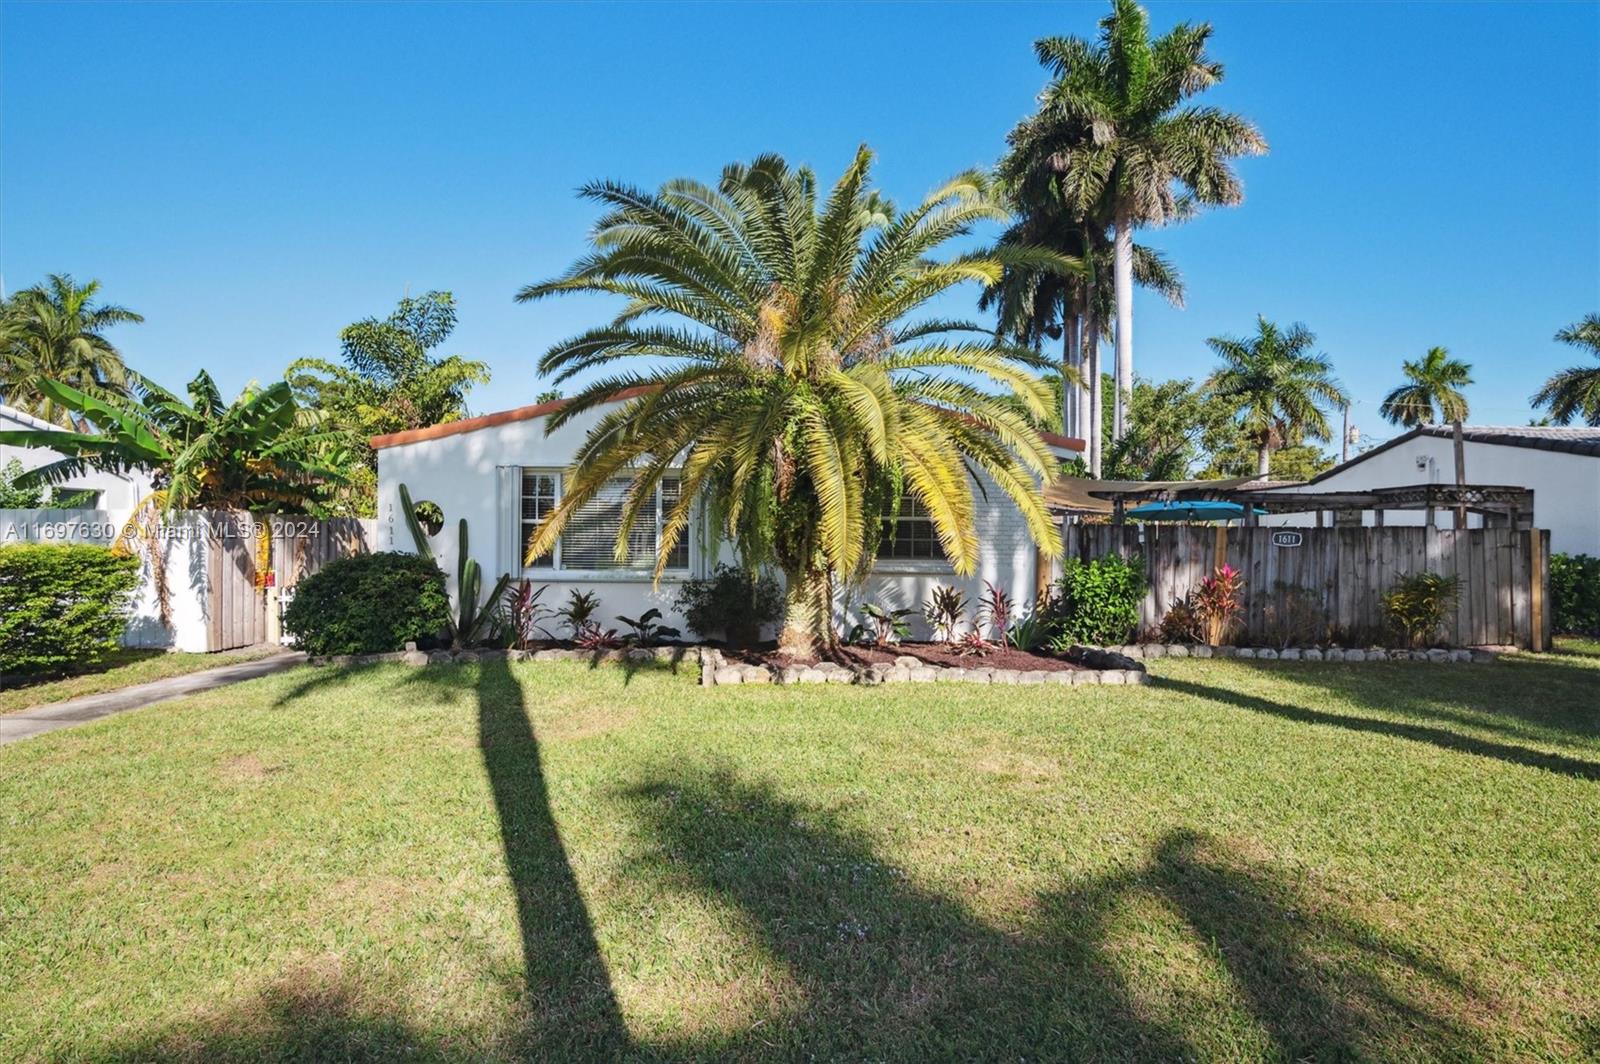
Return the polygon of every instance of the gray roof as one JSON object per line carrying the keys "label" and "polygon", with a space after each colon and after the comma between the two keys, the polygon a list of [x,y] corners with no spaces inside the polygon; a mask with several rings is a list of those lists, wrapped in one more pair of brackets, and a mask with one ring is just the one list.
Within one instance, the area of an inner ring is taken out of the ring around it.
{"label": "gray roof", "polygon": [[[1463,429],[1463,439],[1473,442],[1521,447],[1591,456],[1600,456],[1600,427],[1516,426],[1479,426],[1465,425]],[[1452,438],[1452,428],[1447,425],[1425,425],[1416,431],[1420,434],[1444,438]]]}

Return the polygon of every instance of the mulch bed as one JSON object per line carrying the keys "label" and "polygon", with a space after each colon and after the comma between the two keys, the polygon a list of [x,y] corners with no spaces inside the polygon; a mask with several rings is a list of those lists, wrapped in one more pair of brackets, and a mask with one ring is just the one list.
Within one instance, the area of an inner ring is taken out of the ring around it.
{"label": "mulch bed", "polygon": [[943,643],[908,642],[892,644],[886,647],[864,646],[843,646],[825,657],[798,658],[779,654],[775,647],[745,649],[723,648],[724,657],[730,661],[768,666],[817,665],[824,659],[851,668],[863,668],[873,665],[893,665],[897,657],[913,657],[930,666],[963,669],[988,668],[1022,671],[1083,671],[1082,666],[1045,652],[1032,652],[996,646],[983,655],[961,655]]}

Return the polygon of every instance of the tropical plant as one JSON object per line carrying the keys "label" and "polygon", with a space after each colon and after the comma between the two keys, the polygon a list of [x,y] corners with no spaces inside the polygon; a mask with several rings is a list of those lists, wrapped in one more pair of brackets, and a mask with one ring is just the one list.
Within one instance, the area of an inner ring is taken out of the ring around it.
{"label": "tropical plant", "polygon": [[[458,522],[457,561],[457,615],[450,618],[450,632],[453,647],[468,647],[480,642],[500,616],[499,609],[511,580],[510,574],[502,574],[490,592],[486,602],[481,601],[483,575],[479,563],[470,557],[468,521],[462,517]],[[429,538],[419,520],[407,486],[402,483],[398,488],[403,516],[416,546],[416,553],[432,562],[436,561]]]}
{"label": "tropical plant", "polygon": [[1245,581],[1240,571],[1225,563],[1217,568],[1213,574],[1204,578],[1193,596],[1193,609],[1200,622],[1203,638],[1208,645],[1222,646],[1242,623],[1240,615],[1243,611]]}
{"label": "tropical plant", "polygon": [[1423,572],[1399,578],[1391,589],[1384,594],[1382,601],[1387,624],[1411,646],[1416,646],[1432,639],[1455,604],[1460,590],[1459,577]]}
{"label": "tropical plant", "polygon": [[948,585],[935,585],[922,610],[936,641],[953,642],[965,618],[966,604],[965,594],[958,588]]}
{"label": "tropical plant", "polygon": [[[1041,95],[1039,111],[1012,134],[1013,150],[1060,175],[1058,186],[1065,202],[1098,233],[1112,226],[1116,307],[1116,350],[1117,410],[1125,412],[1133,385],[1132,288],[1134,281],[1134,228],[1164,225],[1187,218],[1198,205],[1234,205],[1242,201],[1242,186],[1230,163],[1234,158],[1265,153],[1268,144],[1252,123],[1228,111],[1185,103],[1223,78],[1223,67],[1205,52],[1211,33],[1210,24],[1181,24],[1152,41],[1146,12],[1132,0],[1113,0],[1111,13],[1101,21],[1098,42],[1072,37],[1046,38],[1035,43],[1036,55],[1053,77]],[[1125,416],[1115,417],[1117,439],[1127,426]]]}
{"label": "tropical plant", "polygon": [[499,624],[509,636],[513,648],[526,651],[539,639],[553,639],[543,623],[555,615],[554,609],[542,601],[544,593],[549,590],[549,585],[536,585],[524,577],[511,584],[501,600]]}
{"label": "tropical plant", "polygon": [[556,617],[566,626],[574,641],[596,625],[592,619],[602,603],[599,597],[595,592],[583,592],[576,588],[570,588],[566,603],[556,611]]}
{"label": "tropical plant", "polygon": [[79,286],[70,275],[52,274],[41,284],[22,290],[0,304],[0,398],[10,405],[52,423],[72,427],[72,408],[38,385],[44,378],[83,391],[121,393],[126,387],[127,373],[120,353],[104,333],[114,325],[143,322],[142,316],[121,306],[95,303],[101,284],[96,279]]}
{"label": "tropical plant", "polygon": [[[364,439],[373,436],[457,420],[467,414],[466,396],[474,385],[489,382],[488,364],[455,356],[438,358],[429,353],[445,342],[457,324],[457,310],[452,293],[432,290],[419,297],[404,297],[387,319],[367,318],[347,326],[339,334],[343,364],[317,359],[299,359],[289,365],[289,380],[306,405],[326,411],[335,423]],[[368,461],[376,463],[369,449]]]}
{"label": "tropical plant", "polygon": [[1223,362],[1207,383],[1212,393],[1231,407],[1241,430],[1257,448],[1257,475],[1268,477],[1272,450],[1287,443],[1299,443],[1306,439],[1328,440],[1331,430],[1322,405],[1338,407],[1348,403],[1348,397],[1333,376],[1331,362],[1324,354],[1312,351],[1316,337],[1298,322],[1286,330],[1258,315],[1257,333],[1250,338],[1214,337],[1206,341]]}
{"label": "tropical plant", "polygon": [[705,637],[721,631],[729,644],[740,646],[756,642],[762,625],[774,623],[782,616],[783,590],[771,573],[720,564],[709,578],[684,581],[680,586],[674,606],[684,616],[689,629]]}
{"label": "tropical plant", "polygon": [[1401,370],[1407,382],[1390,391],[1380,405],[1379,414],[1391,423],[1405,427],[1463,421],[1469,416],[1469,406],[1460,389],[1472,384],[1471,365],[1451,356],[1445,347],[1436,346],[1429,349],[1421,359],[1403,361]]}
{"label": "tropical plant", "polygon": [[1154,632],[1151,641],[1163,644],[1185,644],[1205,642],[1205,626],[1194,605],[1194,595],[1177,598],[1169,608]]}
{"label": "tropical plant", "polygon": [[1057,646],[1062,648],[1077,644],[1114,645],[1125,643],[1137,629],[1140,603],[1146,592],[1142,558],[1124,559],[1114,554],[1088,562],[1069,558],[1057,583],[1055,599]]}
{"label": "tropical plant", "polygon": [[574,633],[574,644],[579,649],[587,651],[601,651],[617,649],[623,646],[623,641],[617,637],[616,629],[603,629],[595,622],[588,622]]}
{"label": "tropical plant", "polygon": [[[1534,407],[1548,407],[1551,419],[1558,425],[1567,425],[1576,417],[1591,426],[1600,427],[1600,366],[1589,367],[1575,366],[1561,371],[1550,377],[1532,399]],[[1579,347],[1600,359],[1600,314],[1589,314],[1579,322],[1561,330],[1554,336],[1557,341]]]}
{"label": "tropical plant", "polygon": [[636,618],[619,615],[617,619],[630,628],[630,633],[624,637],[624,642],[639,646],[648,646],[670,638],[675,639],[681,634],[678,628],[659,624],[662,612],[657,608],[651,608]]}
{"label": "tropical plant", "polygon": [[616,548],[625,553],[634,523],[653,506],[663,476],[682,476],[681,500],[662,516],[657,579],[702,499],[711,502],[714,530],[736,541],[747,564],[774,562],[786,577],[782,652],[805,657],[838,641],[832,619],[834,583],[864,575],[880,543],[879,517],[904,493],[926,507],[945,554],[959,575],[972,572],[978,555],[973,474],[980,474],[1013,500],[1042,551],[1053,556],[1060,542],[1038,487],[1058,464],[1029,418],[974,381],[984,378],[1023,398],[1032,417],[1045,417],[1049,395],[1033,371],[1049,363],[1026,349],[1004,345],[971,323],[913,317],[938,295],[968,280],[993,284],[1008,261],[1076,268],[1051,251],[1011,249],[938,261],[930,254],[980,221],[1005,219],[983,174],[961,175],[904,213],[868,187],[872,155],[864,146],[820,206],[815,175],[771,155],[725,169],[716,187],[677,179],[653,193],[612,183],[588,185],[583,194],[609,207],[595,229],[595,250],[558,279],[522,289],[520,301],[571,292],[619,293],[629,300],[618,319],[555,345],[538,367],[558,384],[583,374],[591,380],[545,423],[549,432],[614,400],[578,451],[561,502],[530,539],[530,558],[551,550],[569,520],[614,477],[631,479]]}
{"label": "tropical plant", "polygon": [[862,605],[861,611],[866,620],[854,624],[847,638],[850,643],[867,643],[881,647],[907,638],[911,632],[907,619],[913,611],[903,608],[897,608],[869,602]]}
{"label": "tropical plant", "polygon": [[20,461],[12,458],[0,470],[0,509],[14,508],[23,509],[40,508],[44,503],[44,489],[36,485],[29,486],[18,483],[24,475],[25,471]]}
{"label": "tropical plant", "polygon": [[1020,650],[1031,651],[1044,644],[1052,636],[1053,620],[1048,610],[1036,607],[1010,623],[1002,642]]}
{"label": "tropical plant", "polygon": [[446,633],[451,623],[449,600],[439,568],[428,557],[398,552],[377,552],[334,560],[299,582],[283,616],[283,624],[301,649],[313,654],[326,655],[396,652],[408,642],[432,644]]}
{"label": "tropical plant", "polygon": [[287,384],[282,381],[264,388],[253,385],[226,404],[208,373],[202,371],[188,384],[188,402],[130,370],[128,380],[133,396],[88,393],[53,380],[41,379],[35,383],[43,395],[93,426],[94,431],[38,429],[0,432],[0,443],[53,449],[66,457],[27,472],[19,484],[57,484],[92,469],[120,472],[143,469],[152,472],[159,506],[164,512],[191,509],[303,512],[316,507],[328,487],[344,479],[339,463],[330,459],[328,435],[306,427]]}
{"label": "tropical plant", "polygon": [[1014,601],[1005,590],[985,580],[983,592],[979,599],[978,618],[980,626],[993,627],[1002,648],[1008,646],[1010,624],[1015,608]]}
{"label": "tropical plant", "polygon": [[958,656],[970,656],[979,657],[987,655],[995,649],[994,645],[986,639],[981,631],[974,629],[965,633],[952,644],[952,650]]}
{"label": "tropical plant", "polygon": [[1561,634],[1600,636],[1600,557],[1554,553],[1550,555],[1549,574],[1554,630]]}

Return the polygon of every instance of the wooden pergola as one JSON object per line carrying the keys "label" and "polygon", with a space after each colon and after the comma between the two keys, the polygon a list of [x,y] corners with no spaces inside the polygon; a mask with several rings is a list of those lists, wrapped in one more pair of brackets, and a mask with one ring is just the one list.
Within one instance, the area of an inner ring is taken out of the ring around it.
{"label": "wooden pergola", "polygon": [[[1451,485],[1434,483],[1353,491],[1314,492],[1287,490],[1298,485],[1268,486],[1258,480],[1167,482],[1106,482],[1065,477],[1047,491],[1047,503],[1062,514],[1109,514],[1114,524],[1125,524],[1128,507],[1157,502],[1226,502],[1242,506],[1241,522],[1248,527],[1258,524],[1258,510],[1271,514],[1315,513],[1317,527],[1323,527],[1326,514],[1372,511],[1375,525],[1381,528],[1385,511],[1426,511],[1426,526],[1435,528],[1437,510],[1451,511],[1457,515],[1457,527],[1464,527],[1466,513],[1480,514],[1486,527],[1532,528],[1534,493],[1530,488],[1501,485]],[[1098,500],[1099,506],[1084,505],[1086,499]]]}

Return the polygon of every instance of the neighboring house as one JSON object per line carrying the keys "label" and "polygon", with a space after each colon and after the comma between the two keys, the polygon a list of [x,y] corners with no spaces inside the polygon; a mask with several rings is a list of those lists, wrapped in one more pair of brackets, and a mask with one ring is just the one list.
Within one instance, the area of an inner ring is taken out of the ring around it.
{"label": "neighboring house", "polygon": [[[151,480],[147,474],[98,472],[90,470],[54,488],[51,499],[62,500],[77,496],[79,501],[73,508],[104,511],[112,521],[121,522],[131,515],[141,499],[150,491]],[[18,460],[25,471],[49,464],[62,458],[61,454],[50,449],[18,447],[0,444],[0,469],[4,469],[13,460]],[[0,404],[0,431],[55,430],[61,427],[12,407]]]}
{"label": "neighboring house", "polygon": [[[708,575],[718,562],[732,563],[736,555],[726,542],[714,550],[703,511],[679,546],[658,588],[651,584],[661,509],[672,504],[677,482],[667,479],[657,501],[657,525],[634,529],[628,563],[614,561],[614,547],[622,506],[622,487],[595,500],[570,523],[554,554],[524,567],[521,547],[540,519],[558,504],[564,473],[601,411],[589,412],[546,436],[545,419],[563,406],[557,401],[374,438],[371,443],[378,451],[378,550],[413,551],[412,537],[399,510],[398,486],[405,483],[415,504],[431,501],[441,508],[446,523],[431,545],[454,590],[458,519],[468,519],[470,553],[483,567],[486,585],[503,572],[550,586],[542,601],[559,606],[570,588],[596,591],[602,597],[601,621],[612,627],[617,614],[635,616],[652,607],[662,609],[668,624],[683,626],[673,601],[683,580]],[[885,542],[872,577],[854,595],[854,601],[878,601],[919,611],[935,584],[961,585],[974,607],[987,579],[1005,590],[1020,604],[1034,600],[1041,562],[1020,515],[1003,492],[993,485],[979,498],[978,535],[983,551],[977,573],[959,580],[945,560],[926,516],[910,505],[902,507],[892,540]],[[1061,458],[1071,457],[1083,449],[1080,441],[1048,434],[1046,440]]]}
{"label": "neighboring house", "polygon": [[[1525,487],[1534,491],[1533,526],[1551,531],[1551,551],[1600,555],[1600,428],[1465,426],[1464,434],[1465,480],[1468,485]],[[1454,448],[1451,427],[1428,425],[1409,431],[1304,483],[1283,487],[1284,492],[1332,492],[1455,482]],[[1384,517],[1385,524],[1422,524],[1427,520],[1425,512],[1388,511]],[[1310,524],[1314,514],[1262,517],[1262,524]],[[1439,527],[1451,528],[1452,514],[1448,510],[1434,514]],[[1480,518],[1469,514],[1468,527],[1479,527]],[[1363,524],[1374,524],[1370,511],[1363,517]]]}

